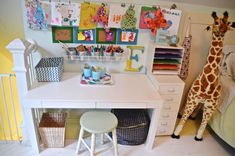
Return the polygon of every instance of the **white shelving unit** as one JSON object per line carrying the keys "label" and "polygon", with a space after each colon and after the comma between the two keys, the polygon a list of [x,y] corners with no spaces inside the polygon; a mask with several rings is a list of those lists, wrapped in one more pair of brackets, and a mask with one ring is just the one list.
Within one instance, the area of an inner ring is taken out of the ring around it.
{"label": "white shelving unit", "polygon": [[184,48],[179,46],[178,47],[166,46],[162,46],[151,43],[149,49],[149,60],[148,58],[149,65],[148,63],[149,71],[153,74],[161,74],[174,75],[178,75],[180,71],[182,63],[182,59],[184,54]]}

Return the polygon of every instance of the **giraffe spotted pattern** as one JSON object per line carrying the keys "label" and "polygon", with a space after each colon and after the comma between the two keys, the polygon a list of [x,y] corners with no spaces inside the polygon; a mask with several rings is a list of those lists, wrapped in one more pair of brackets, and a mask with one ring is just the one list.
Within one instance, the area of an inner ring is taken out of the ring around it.
{"label": "giraffe spotted pattern", "polygon": [[184,125],[188,118],[200,104],[203,104],[203,115],[201,124],[198,130],[196,135],[195,140],[200,141],[202,140],[202,136],[208,122],[212,116],[218,104],[221,93],[221,86],[220,77],[222,57],[222,50],[223,46],[224,36],[227,30],[232,30],[235,24],[228,22],[228,14],[229,13],[225,12],[223,18],[218,18],[215,12],[213,11],[212,16],[214,20],[212,27],[208,27],[207,30],[212,30],[212,38],[211,45],[207,59],[206,63],[201,73],[193,83],[189,91],[184,111],[181,119],[174,132],[172,136],[174,138],[179,138],[179,135]]}

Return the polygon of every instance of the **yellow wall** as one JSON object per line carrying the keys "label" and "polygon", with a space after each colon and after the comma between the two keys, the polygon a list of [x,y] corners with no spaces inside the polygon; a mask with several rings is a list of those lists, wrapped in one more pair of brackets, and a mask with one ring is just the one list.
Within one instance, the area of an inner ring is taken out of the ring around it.
{"label": "yellow wall", "polygon": [[[13,63],[12,56],[9,51],[5,48],[7,44],[16,38],[22,38],[24,37],[21,5],[19,0],[2,0],[0,3],[0,74],[5,73],[13,73],[12,69],[13,67]],[[4,134],[2,129],[4,128],[6,132],[6,136],[8,140],[10,139],[10,135],[8,131],[9,130],[4,106],[4,101],[2,95],[2,91],[0,91],[0,115],[2,116],[4,125],[0,124],[0,140],[4,140]],[[13,139],[17,140],[16,130],[12,109],[12,104],[10,98],[9,89],[6,88],[4,92],[6,93],[6,101],[10,118],[10,125],[13,132],[12,135],[13,135]],[[21,123],[22,122],[20,105],[18,101],[18,97],[17,92],[13,92],[13,97],[15,106],[17,122],[17,126],[20,127]],[[13,78],[11,81],[13,86],[12,90],[16,91],[16,80],[13,76]],[[3,79],[3,84],[7,86],[8,85],[8,81],[7,79]],[[20,128],[19,127],[20,135],[21,136],[22,136]]]}

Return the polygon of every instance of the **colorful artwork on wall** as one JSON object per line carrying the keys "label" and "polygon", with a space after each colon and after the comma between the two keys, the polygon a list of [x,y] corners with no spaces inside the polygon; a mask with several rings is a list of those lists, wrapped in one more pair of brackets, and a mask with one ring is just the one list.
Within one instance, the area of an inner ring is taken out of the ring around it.
{"label": "colorful artwork on wall", "polygon": [[121,29],[136,29],[137,18],[136,17],[135,11],[135,7],[134,5],[130,5],[123,16],[121,22]]}
{"label": "colorful artwork on wall", "polygon": [[81,4],[80,18],[79,29],[96,29],[96,23],[92,21],[94,20],[92,19],[96,14],[98,10],[99,6],[100,5],[96,4],[84,2],[84,3]]}
{"label": "colorful artwork on wall", "polygon": [[51,2],[51,25],[62,26],[77,26],[79,25],[80,17],[80,4],[78,3],[67,3],[55,2]]}
{"label": "colorful artwork on wall", "polygon": [[96,31],[96,43],[103,44],[116,44],[116,29],[114,28],[112,28],[107,31],[103,28],[97,28]]}
{"label": "colorful artwork on wall", "polygon": [[59,41],[66,43],[73,43],[73,27],[61,27],[53,26],[52,29],[52,33],[53,43],[59,43]]}
{"label": "colorful artwork on wall", "polygon": [[96,38],[95,37],[95,29],[81,30],[77,27],[76,26],[73,30],[73,42],[75,43],[79,43],[90,44],[95,43]]}
{"label": "colorful artwork on wall", "polygon": [[147,18],[153,18],[155,17],[154,13],[157,9],[156,7],[152,7],[142,6],[141,11],[140,17],[139,28],[144,29],[148,29],[148,28],[144,19]]}
{"label": "colorful artwork on wall", "polygon": [[50,25],[51,23],[51,3],[46,1],[41,1],[40,4],[41,2],[41,6],[44,13],[44,15],[46,19],[47,24]]}
{"label": "colorful artwork on wall", "polygon": [[133,29],[135,30],[130,29],[124,30],[118,29],[117,32],[117,44],[122,44],[131,45],[135,45],[137,44],[138,34],[138,29]]}
{"label": "colorful artwork on wall", "polygon": [[109,9],[108,27],[113,28],[121,28],[121,23],[122,17],[125,13],[127,9],[126,5],[116,4],[110,4]]}
{"label": "colorful artwork on wall", "polygon": [[48,24],[47,24],[45,15],[43,11],[40,3],[39,0],[33,0],[35,1],[30,0],[26,0],[25,3],[27,18],[27,22],[28,26],[30,29],[39,30],[48,30]]}
{"label": "colorful artwork on wall", "polygon": [[155,42],[160,45],[169,45],[171,44],[171,40],[175,38],[177,39],[178,30],[179,28],[179,24],[181,16],[181,10],[169,9],[161,8],[163,9],[161,9],[165,19],[167,20],[167,25],[169,25],[165,28],[163,28],[159,29],[159,30],[156,37]]}

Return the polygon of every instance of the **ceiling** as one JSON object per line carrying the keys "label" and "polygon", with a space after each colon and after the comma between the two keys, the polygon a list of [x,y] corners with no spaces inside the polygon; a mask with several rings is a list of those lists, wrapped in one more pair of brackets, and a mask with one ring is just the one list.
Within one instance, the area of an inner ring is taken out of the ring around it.
{"label": "ceiling", "polygon": [[175,2],[184,3],[191,4],[202,5],[212,7],[222,8],[233,9],[235,10],[235,0],[163,0],[166,1]]}

